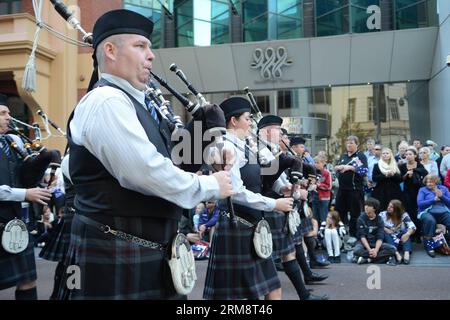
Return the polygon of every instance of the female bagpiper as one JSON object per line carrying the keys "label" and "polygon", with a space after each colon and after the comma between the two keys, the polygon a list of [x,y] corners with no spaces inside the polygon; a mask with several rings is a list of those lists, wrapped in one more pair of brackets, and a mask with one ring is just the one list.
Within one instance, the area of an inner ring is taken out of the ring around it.
{"label": "female bagpiper", "polygon": [[231,169],[232,184],[235,193],[232,199],[234,204],[236,224],[231,223],[233,217],[228,214],[229,209],[225,201],[220,203],[221,211],[216,232],[215,231],[207,272],[203,297],[207,299],[258,299],[263,296],[267,299],[281,299],[281,286],[274,263],[270,256],[266,258],[262,258],[257,255],[253,242],[255,227],[263,218],[263,211],[271,211],[275,209],[281,211],[291,210],[293,201],[292,197],[274,200],[263,196],[259,193],[261,189],[261,172],[259,164],[254,155],[245,142],[245,138],[248,137],[251,122],[250,113],[251,109],[250,104],[246,99],[239,97],[232,97],[222,102],[220,106],[224,112],[227,123],[227,133],[225,137],[227,148],[234,150],[235,160]]}

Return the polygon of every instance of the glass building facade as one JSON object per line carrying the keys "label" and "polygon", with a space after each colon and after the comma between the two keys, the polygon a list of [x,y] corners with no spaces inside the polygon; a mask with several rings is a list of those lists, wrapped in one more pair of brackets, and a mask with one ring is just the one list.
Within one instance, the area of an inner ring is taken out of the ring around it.
{"label": "glass building facade", "polygon": [[[351,33],[361,33],[437,26],[437,0],[288,0],[141,0],[124,0],[124,8],[136,11],[154,20],[153,44],[155,48],[165,47],[163,37],[176,39],[168,47],[205,46],[235,42],[247,42],[282,39],[293,39],[305,37],[313,37],[330,36]],[[0,1],[0,10],[11,10],[16,1]],[[232,24],[239,24],[237,35],[233,40],[232,33],[236,28]],[[383,22],[382,26],[373,22],[379,17]],[[174,25],[168,29],[167,25]]]}
{"label": "glass building facade", "polygon": [[[155,29],[158,40],[164,37],[165,23],[173,23],[174,37],[173,47],[202,46],[239,42],[247,42],[341,35],[351,33],[363,33],[429,27],[438,25],[437,0],[232,0],[176,0],[172,1],[125,1],[127,8],[138,11],[156,19]],[[430,135],[428,81],[409,81],[405,78],[404,82],[334,86],[258,91],[253,92],[262,112],[276,114],[284,118],[284,123],[291,133],[300,134],[307,138],[308,145],[313,153],[324,149],[330,154],[338,155],[343,151],[345,137],[351,134],[359,136],[362,143],[370,137],[395,150],[400,141]],[[230,96],[237,95],[246,96],[241,92],[204,93],[208,100],[217,103]],[[162,47],[163,41],[154,41],[154,47]]]}
{"label": "glass building facade", "polygon": [[[414,138],[426,135],[430,130],[429,124],[428,82],[423,81],[412,82],[385,83],[344,86],[332,86],[283,90],[254,91],[255,98],[263,114],[276,114],[284,119],[283,125],[291,134],[299,134],[307,139],[307,146],[315,153],[320,150],[326,150],[329,154],[340,155],[344,150],[345,138],[350,135],[357,135],[363,143],[370,137],[395,151],[399,142],[403,140],[409,141]],[[222,93],[206,94],[207,100],[219,102],[232,95],[244,94],[237,93]]]}

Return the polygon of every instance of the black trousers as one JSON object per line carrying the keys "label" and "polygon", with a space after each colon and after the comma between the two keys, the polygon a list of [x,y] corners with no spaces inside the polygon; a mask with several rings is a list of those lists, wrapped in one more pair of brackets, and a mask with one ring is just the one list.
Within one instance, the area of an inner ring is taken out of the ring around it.
{"label": "black trousers", "polygon": [[[341,220],[345,225],[349,225],[349,233],[351,237],[356,237],[356,223],[358,218],[363,210],[363,192],[359,190],[345,190],[339,189],[337,194],[336,201],[336,210],[339,212]],[[348,218],[348,212],[350,212],[350,221]]]}

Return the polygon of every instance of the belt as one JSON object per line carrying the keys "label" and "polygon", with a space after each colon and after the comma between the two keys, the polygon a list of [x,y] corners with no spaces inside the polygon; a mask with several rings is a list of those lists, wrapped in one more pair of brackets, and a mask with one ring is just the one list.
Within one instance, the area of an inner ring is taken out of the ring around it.
{"label": "belt", "polygon": [[83,215],[77,215],[81,222],[98,229],[105,234],[110,233],[116,237],[125,241],[133,243],[141,246],[160,251],[166,251],[166,246],[162,244],[144,239],[138,237],[124,232],[119,230],[114,230],[108,225],[102,224],[94,220]]}
{"label": "belt", "polygon": [[[250,227],[254,227],[255,225],[252,223],[243,218],[240,217],[235,214],[234,216],[237,221],[245,225],[246,226]],[[222,211],[220,214],[225,217],[229,219],[231,218],[230,215],[230,213],[225,211]]]}

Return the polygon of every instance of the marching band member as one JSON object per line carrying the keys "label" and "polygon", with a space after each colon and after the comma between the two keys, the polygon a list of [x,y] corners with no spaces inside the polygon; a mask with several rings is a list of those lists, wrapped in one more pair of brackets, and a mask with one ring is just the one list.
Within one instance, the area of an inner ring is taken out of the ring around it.
{"label": "marching band member", "polygon": [[[297,242],[300,242],[298,232],[292,237],[286,227],[286,222],[287,216],[274,211],[266,214],[266,218],[271,226],[273,243],[273,258],[281,258],[284,271],[294,286],[301,300],[321,300],[328,299],[327,295],[321,296],[313,295],[306,289],[301,274],[301,270],[296,255]],[[278,145],[281,141],[281,130],[282,118],[273,115],[269,115],[264,117],[259,121],[258,126],[260,139],[269,147],[272,145]],[[263,183],[265,187],[263,194],[273,197],[281,197],[273,191],[274,183]],[[310,282],[317,281],[322,281],[328,277],[320,275],[311,272],[307,277],[305,272],[305,280]],[[287,181],[282,173],[277,179]],[[302,200],[306,200],[306,192],[302,191]],[[272,182],[272,177],[268,176],[262,178]],[[293,186],[285,185],[285,193]],[[305,260],[304,255],[301,261]],[[273,157],[271,160],[274,161]]]}
{"label": "marching band member", "polygon": [[255,226],[264,219],[263,211],[287,211],[292,209],[293,198],[286,198],[274,200],[261,195],[261,169],[257,161],[257,157],[250,149],[245,140],[249,135],[251,127],[250,104],[247,99],[239,97],[233,97],[223,101],[220,105],[225,115],[227,126],[227,133],[225,137],[227,147],[234,151],[235,159],[231,168],[231,174],[234,193],[232,199],[234,203],[238,222],[236,227],[232,225],[230,219],[223,211],[229,209],[223,202],[221,206],[222,211],[213,240],[203,295],[205,299],[257,299],[263,295],[267,299],[281,299],[281,287],[273,261],[270,256],[263,258],[256,254],[252,239],[256,230]]}
{"label": "marching band member", "polygon": [[231,180],[228,172],[221,171],[211,176],[198,176],[177,168],[170,159],[171,143],[166,121],[145,100],[144,89],[149,80],[154,56],[150,48],[150,38],[153,27],[152,21],[137,13],[121,9],[107,12],[96,21],[93,30],[94,59],[101,74],[101,85],[86,94],[77,106],[69,119],[68,136],[70,147],[70,176],[77,192],[74,204],[76,212],[73,221],[67,262],[80,268],[81,285],[72,289],[65,288],[59,293],[58,298],[82,299],[174,299],[187,297],[175,290],[175,278],[171,278],[166,257],[169,241],[175,236],[182,207],[191,208],[201,201],[224,198],[232,194]]}
{"label": "marching band member", "polygon": [[[51,199],[51,194],[48,190],[39,188],[32,188],[26,189],[21,178],[22,176],[22,162],[9,146],[6,135],[10,118],[10,114],[7,102],[6,96],[0,94],[0,212],[0,231],[2,234],[2,245],[0,248],[0,290],[16,286],[15,296],[16,300],[37,300],[36,281],[36,269],[33,245],[33,241],[28,241],[28,232],[25,224],[20,220],[21,216],[21,202],[25,200],[42,204],[44,204]],[[20,147],[22,147],[22,143],[19,137],[12,135],[7,135]],[[8,234],[14,233],[16,237],[18,231],[20,238],[10,237],[7,242]]]}

